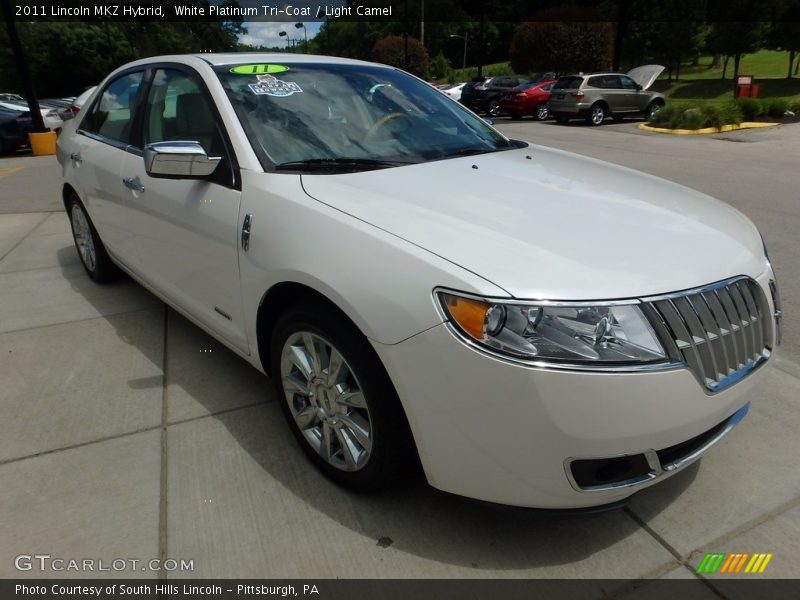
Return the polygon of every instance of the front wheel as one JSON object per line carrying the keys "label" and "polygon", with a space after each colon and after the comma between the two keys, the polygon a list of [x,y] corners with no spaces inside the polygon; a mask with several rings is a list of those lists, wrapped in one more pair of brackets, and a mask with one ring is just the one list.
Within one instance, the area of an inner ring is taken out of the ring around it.
{"label": "front wheel", "polygon": [[289,309],[278,319],[271,341],[271,370],[284,414],[293,433],[308,457],[327,477],[346,487],[360,491],[368,491],[386,487],[406,473],[413,459],[411,435],[397,395],[385,371],[366,338],[339,314],[324,305],[310,303]]}
{"label": "front wheel", "polygon": [[487,114],[491,117],[498,117],[501,113],[499,102],[496,100],[492,100],[488,105],[487,110]]}
{"label": "front wheel", "polygon": [[655,115],[659,111],[663,108],[664,104],[659,101],[652,101],[648,106],[645,111],[645,116],[646,120],[650,121]]}
{"label": "front wheel", "polygon": [[546,104],[540,104],[536,109],[534,116],[537,120],[542,121],[547,119],[549,115],[548,108]]}
{"label": "front wheel", "polygon": [[90,278],[99,283],[111,282],[118,277],[119,271],[110,258],[81,201],[74,194],[69,200],[67,206],[74,242],[84,268]]}
{"label": "front wheel", "polygon": [[597,104],[592,106],[589,113],[587,117],[587,121],[590,125],[597,126],[602,125],[606,117],[606,111],[605,107],[601,104]]}

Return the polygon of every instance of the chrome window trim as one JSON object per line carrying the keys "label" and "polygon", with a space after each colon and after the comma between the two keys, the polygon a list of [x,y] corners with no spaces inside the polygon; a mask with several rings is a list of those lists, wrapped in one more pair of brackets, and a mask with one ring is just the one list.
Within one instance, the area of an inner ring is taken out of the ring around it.
{"label": "chrome window trim", "polygon": [[[750,406],[750,402],[748,402],[727,419],[723,428],[707,440],[704,444],[687,455],[673,462],[662,464],[658,458],[657,451],[651,448],[640,452],[613,456],[595,457],[569,457],[564,462],[565,474],[572,488],[581,493],[605,492],[634,487],[665,478],[682,470],[698,460],[709,450],[731,432],[748,413]],[[577,460],[606,460],[640,455],[644,455],[651,469],[649,473],[630,479],[604,485],[581,487],[575,480],[572,474],[571,463]]]}

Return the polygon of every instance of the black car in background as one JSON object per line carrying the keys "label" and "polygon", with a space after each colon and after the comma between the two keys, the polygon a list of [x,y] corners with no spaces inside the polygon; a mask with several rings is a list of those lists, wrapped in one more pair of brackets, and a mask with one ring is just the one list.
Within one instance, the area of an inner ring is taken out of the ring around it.
{"label": "black car in background", "polygon": [[29,112],[17,111],[0,107],[0,155],[9,154],[16,151],[21,145],[27,144],[28,140],[27,134],[32,130],[32,120]]}
{"label": "black car in background", "polygon": [[530,76],[520,75],[510,75],[486,77],[475,77],[465,84],[462,90],[460,102],[476,113],[485,113],[489,116],[495,117],[500,115],[500,98],[502,94],[522,84],[530,82],[537,82],[555,79],[555,74],[551,72],[541,72]]}

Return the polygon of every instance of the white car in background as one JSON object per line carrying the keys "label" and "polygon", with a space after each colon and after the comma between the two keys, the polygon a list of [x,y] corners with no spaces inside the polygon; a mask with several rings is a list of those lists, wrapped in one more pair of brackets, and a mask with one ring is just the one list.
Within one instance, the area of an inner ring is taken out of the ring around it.
{"label": "white car in background", "polygon": [[296,54],[200,54],[149,58],[121,66],[101,83],[93,101],[66,125],[57,147],[63,171],[63,198],[83,265],[91,278],[102,283],[122,269],[274,381],[289,426],[311,461],[332,480],[360,491],[388,485],[419,461],[432,487],[473,498],[526,507],[571,508],[614,504],[690,465],[733,429],[747,412],[779,340],[780,308],[774,274],[757,228],[725,202],[650,175],[507,137],[427,84],[397,69],[360,61]]}
{"label": "white car in background", "polygon": [[[63,125],[63,121],[59,114],[58,110],[54,107],[45,105],[40,102],[40,109],[45,127],[50,130],[60,132]],[[0,100],[0,107],[24,112],[28,112],[29,108],[26,101],[23,99],[21,100]]]}
{"label": "white car in background", "polygon": [[442,92],[453,100],[458,101],[461,96],[461,92],[465,84],[465,82],[454,84],[446,88],[442,89]]}

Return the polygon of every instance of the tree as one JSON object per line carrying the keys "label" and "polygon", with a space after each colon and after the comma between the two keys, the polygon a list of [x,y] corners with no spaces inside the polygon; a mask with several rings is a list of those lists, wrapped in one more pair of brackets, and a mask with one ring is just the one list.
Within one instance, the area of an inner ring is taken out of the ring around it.
{"label": "tree", "polygon": [[[710,42],[713,51],[726,55],[725,65],[727,69],[727,57],[734,57],[734,67],[733,80],[735,93],[741,59],[744,54],[752,53],[763,47],[769,27],[769,20],[773,15],[779,0],[727,0],[715,4]],[[726,69],[722,71],[724,77]]]}
{"label": "tree", "polygon": [[406,38],[399,36],[388,36],[377,41],[372,50],[372,60],[400,68],[425,79],[428,73],[428,56],[427,52],[418,39],[410,37]]}
{"label": "tree", "polygon": [[441,51],[430,61],[430,76],[435,79],[447,78],[452,72],[452,67],[450,62]]}
{"label": "tree", "polygon": [[541,70],[551,70],[561,73],[609,69],[611,60],[612,36],[612,25],[603,19],[596,9],[573,6],[565,6],[556,8],[545,9],[534,14],[531,20],[522,23],[511,41],[509,56],[512,66],[516,72],[525,73]]}
{"label": "tree", "polygon": [[797,54],[800,53],[800,0],[791,0],[781,13],[779,18],[773,23],[767,37],[767,47],[776,50],[789,51],[789,63],[788,67],[787,78],[791,78],[793,73],[793,67]]}
{"label": "tree", "polygon": [[[106,21],[20,22],[18,28],[38,95],[45,96],[77,95],[90,86],[98,84],[111,70],[129,61],[154,55],[198,52],[202,50],[226,51],[235,49],[237,37],[243,30],[240,19],[225,21],[171,21],[166,20],[132,21],[110,20]],[[0,90],[18,91],[17,75],[3,31],[0,35]],[[166,14],[171,14],[171,5],[177,4],[179,0],[160,0]],[[208,0],[199,0],[196,4],[208,6]],[[140,5],[153,5],[152,0],[144,1]]]}

